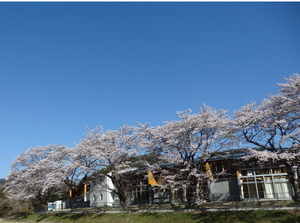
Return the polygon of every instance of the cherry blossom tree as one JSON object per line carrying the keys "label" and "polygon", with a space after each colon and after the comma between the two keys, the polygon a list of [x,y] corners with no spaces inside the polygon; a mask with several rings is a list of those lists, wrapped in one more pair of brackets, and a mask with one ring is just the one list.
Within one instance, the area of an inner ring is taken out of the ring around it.
{"label": "cherry blossom tree", "polygon": [[85,138],[76,146],[74,151],[75,157],[74,155],[75,164],[83,171],[91,173],[90,178],[107,177],[111,180],[115,187],[112,187],[104,182],[102,182],[102,185],[118,195],[121,205],[125,206],[127,198],[127,188],[132,174],[135,174],[130,170],[136,169],[137,162],[134,158],[139,155],[139,146],[137,137],[135,133],[136,128],[125,125],[117,130],[107,130],[105,133],[100,126],[92,130],[87,129]]}
{"label": "cherry blossom tree", "polygon": [[[292,166],[299,166],[300,131],[299,127],[300,121],[300,78],[298,74],[294,74],[289,79],[285,79],[287,83],[278,84],[281,88],[277,95],[271,95],[260,103],[257,104],[252,102],[246,105],[240,110],[234,112],[234,127],[238,137],[245,145],[249,145],[260,150],[260,151],[249,150],[253,154],[245,159],[252,159],[262,163],[268,160],[279,161],[288,166],[289,172],[292,172]],[[297,193],[299,191],[297,184],[292,178],[292,185],[293,183]]]}
{"label": "cherry blossom tree", "polygon": [[64,146],[58,145],[51,145],[44,147],[39,146],[37,147],[28,149],[27,151],[21,153],[14,161],[11,166],[10,174],[7,176],[6,189],[9,199],[26,200],[31,202],[34,206],[44,204],[53,196],[53,193],[63,193],[65,192],[56,190],[62,186],[62,179],[64,175],[64,167],[66,159],[65,159],[70,151],[70,149]]}
{"label": "cherry blossom tree", "polygon": [[[174,185],[183,181],[186,187],[186,194],[189,207],[191,206],[197,196],[200,199],[204,199],[206,182],[209,177],[205,170],[205,162],[215,155],[220,151],[225,150],[234,145],[235,141],[230,129],[230,120],[226,115],[226,111],[222,110],[216,110],[203,104],[198,114],[192,114],[191,110],[181,112],[177,112],[180,119],[177,121],[165,122],[163,126],[149,127],[149,123],[145,125],[139,124],[140,137],[143,139],[141,145],[142,147],[147,148],[149,153],[153,153],[160,154],[160,158],[168,162],[167,167],[156,165],[148,165],[164,179],[165,185],[159,185],[166,188],[169,184]],[[196,189],[199,182],[202,189],[196,194]]]}

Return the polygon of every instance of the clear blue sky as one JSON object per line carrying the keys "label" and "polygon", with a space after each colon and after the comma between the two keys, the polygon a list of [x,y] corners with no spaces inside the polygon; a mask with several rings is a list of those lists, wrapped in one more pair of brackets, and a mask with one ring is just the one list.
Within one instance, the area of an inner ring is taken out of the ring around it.
{"label": "clear blue sky", "polygon": [[84,137],[85,125],[94,128],[101,124],[106,129],[117,129],[125,124],[135,125],[136,120],[143,123],[149,122],[153,125],[161,125],[163,121],[177,120],[176,110],[185,110],[190,108],[197,113],[202,103],[216,108],[229,110],[229,114],[251,101],[260,101],[271,93],[276,94],[280,88],[275,83],[284,83],[284,77],[289,77],[294,73],[300,73],[300,3],[143,3],[10,3],[0,2],[0,135],[1,141],[0,178],[4,178],[9,172],[10,165],[19,153],[37,145],[60,144],[72,147]]}

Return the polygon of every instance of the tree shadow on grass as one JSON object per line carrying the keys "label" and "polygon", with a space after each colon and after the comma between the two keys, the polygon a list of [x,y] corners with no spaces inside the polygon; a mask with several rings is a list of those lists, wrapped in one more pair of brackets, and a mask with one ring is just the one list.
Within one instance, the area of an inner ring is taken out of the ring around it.
{"label": "tree shadow on grass", "polygon": [[244,222],[249,223],[260,222],[265,221],[281,223],[294,223],[299,222],[300,218],[296,216],[291,213],[284,211],[252,211],[250,212],[237,212],[236,215],[237,219]]}
{"label": "tree shadow on grass", "polygon": [[47,214],[40,214],[37,220],[35,221],[38,222],[42,221],[49,217],[49,215]]}
{"label": "tree shadow on grass", "polygon": [[56,216],[58,219],[64,221],[62,220],[76,221],[80,219],[86,218],[90,218],[93,214],[87,213],[80,213],[76,214],[57,214]]}
{"label": "tree shadow on grass", "polygon": [[227,223],[225,222],[232,223],[236,222],[247,223],[271,222],[282,223],[296,223],[300,222],[300,216],[297,216],[291,213],[284,211],[246,211],[242,212],[208,212],[194,213],[193,215],[193,219],[197,222],[209,223],[213,222],[216,223]]}
{"label": "tree shadow on grass", "polygon": [[73,221],[75,221],[82,218],[86,217],[90,217],[92,215],[90,214],[81,213],[79,214],[75,214],[69,215],[68,219],[69,219]]}
{"label": "tree shadow on grass", "polygon": [[150,217],[159,218],[159,214],[156,212],[143,212],[145,213],[140,213],[141,216],[146,217]]}
{"label": "tree shadow on grass", "polygon": [[47,219],[47,218],[52,217],[53,217],[59,221],[64,220],[75,221],[79,219],[84,217],[88,217],[89,218],[92,214],[81,213],[79,214],[70,214],[62,213],[59,213],[55,214],[40,214],[38,220],[37,218],[36,222],[40,222]]}

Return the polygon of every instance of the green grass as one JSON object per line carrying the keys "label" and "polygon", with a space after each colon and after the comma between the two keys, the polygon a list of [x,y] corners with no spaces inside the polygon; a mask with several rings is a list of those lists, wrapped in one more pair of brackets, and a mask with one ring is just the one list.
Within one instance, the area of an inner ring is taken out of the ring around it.
{"label": "green grass", "polygon": [[56,214],[31,214],[23,217],[18,221],[37,222],[59,222],[72,223],[70,222],[79,223],[94,223],[98,222],[105,223],[166,223],[172,222],[173,223],[190,223],[194,222],[201,223],[240,223],[238,222],[249,223],[295,223],[300,222],[300,211],[244,211],[242,212],[180,212],[158,213],[130,213],[108,214],[62,214],[64,213]]}

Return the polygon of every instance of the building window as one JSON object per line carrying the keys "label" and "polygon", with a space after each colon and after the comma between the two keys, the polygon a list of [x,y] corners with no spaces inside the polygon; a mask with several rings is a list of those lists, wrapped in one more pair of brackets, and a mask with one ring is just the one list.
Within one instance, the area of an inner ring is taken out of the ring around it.
{"label": "building window", "polygon": [[100,200],[103,200],[103,194],[100,194]]}
{"label": "building window", "polygon": [[256,198],[260,198],[258,199],[265,198],[289,198],[292,196],[292,192],[290,184],[287,175],[285,167],[276,168],[278,167],[273,167],[271,168],[258,169],[252,168],[248,168],[241,171],[241,175],[240,180],[243,198],[247,199]]}

